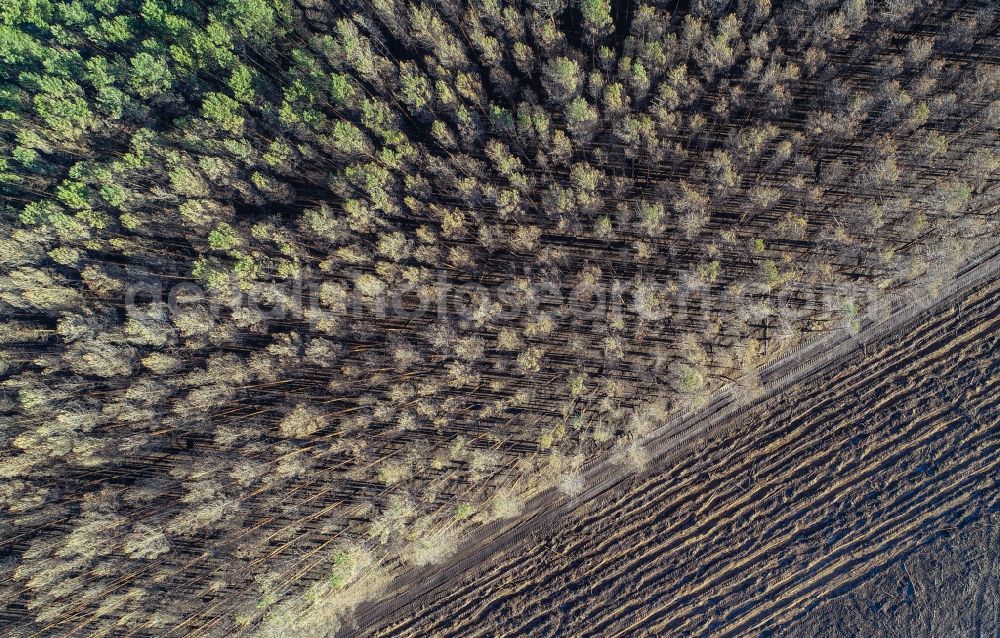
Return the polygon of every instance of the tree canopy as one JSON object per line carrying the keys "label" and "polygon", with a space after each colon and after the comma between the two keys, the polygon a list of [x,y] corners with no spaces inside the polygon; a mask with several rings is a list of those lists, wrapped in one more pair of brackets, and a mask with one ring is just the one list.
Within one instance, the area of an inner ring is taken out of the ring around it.
{"label": "tree canopy", "polygon": [[4,623],[12,635],[68,633],[156,636],[177,625],[205,634],[305,635],[310,626],[334,627],[359,601],[379,595],[399,569],[443,560],[468,529],[520,513],[525,499],[547,488],[577,494],[587,462],[607,454],[641,467],[643,437],[672,416],[700,406],[722,388],[753,389],[757,367],[821,332],[857,330],[889,295],[932,296],[969,256],[997,241],[1000,69],[995,2],[694,1],[687,3],[532,0],[418,1],[192,0],[10,0],[0,7],[0,418]]}

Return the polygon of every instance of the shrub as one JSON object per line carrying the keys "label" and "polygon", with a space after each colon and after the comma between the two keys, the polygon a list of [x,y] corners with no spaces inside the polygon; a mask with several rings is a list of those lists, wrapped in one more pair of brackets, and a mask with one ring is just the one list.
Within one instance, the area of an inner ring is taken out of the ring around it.
{"label": "shrub", "polygon": [[456,505],[453,518],[457,521],[462,521],[470,519],[475,513],[476,509],[472,504],[463,502]]}
{"label": "shrub", "polygon": [[629,443],[623,442],[619,443],[614,450],[613,459],[615,463],[639,472],[648,468],[650,461],[650,457],[648,452],[642,445],[634,441]]}
{"label": "shrub", "polygon": [[409,536],[411,540],[402,552],[402,558],[407,562],[416,566],[422,566],[440,563],[455,553],[458,547],[458,535],[453,529],[447,528],[434,529],[433,524],[430,518],[424,518],[416,522]]}
{"label": "shrub", "polygon": [[375,556],[368,550],[358,545],[348,544],[334,551],[331,557],[331,564],[330,573],[327,582],[334,591],[343,589],[356,580],[369,568],[375,563]]}
{"label": "shrub", "polygon": [[402,538],[412,520],[416,514],[416,509],[413,503],[404,497],[397,495],[393,495],[384,509],[370,524],[368,533],[369,537],[384,545],[391,540]]}
{"label": "shrub", "polygon": [[525,505],[523,497],[511,488],[505,488],[496,492],[490,500],[490,507],[489,518],[494,520],[499,519],[507,519],[519,516]]}

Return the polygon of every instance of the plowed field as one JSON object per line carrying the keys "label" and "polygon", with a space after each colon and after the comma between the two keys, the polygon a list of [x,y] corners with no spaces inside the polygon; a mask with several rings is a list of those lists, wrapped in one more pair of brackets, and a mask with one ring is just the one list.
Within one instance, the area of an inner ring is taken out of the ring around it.
{"label": "plowed field", "polygon": [[[904,330],[868,344],[865,353],[840,360],[710,433],[659,459],[647,473],[576,508],[551,525],[525,537],[390,616],[378,619],[362,617],[359,635],[436,637],[513,636],[680,636],[837,635],[830,622],[853,612],[855,625],[878,611],[858,609],[857,594],[947,539],[978,534],[1000,501],[1000,355],[1000,285],[992,280],[912,322]],[[970,573],[972,592],[939,604],[995,609],[996,583]],[[992,611],[984,629],[982,617],[967,630],[916,635],[995,635],[997,622]],[[898,596],[915,594],[921,579],[908,577]],[[980,558],[997,547],[994,531]]]}

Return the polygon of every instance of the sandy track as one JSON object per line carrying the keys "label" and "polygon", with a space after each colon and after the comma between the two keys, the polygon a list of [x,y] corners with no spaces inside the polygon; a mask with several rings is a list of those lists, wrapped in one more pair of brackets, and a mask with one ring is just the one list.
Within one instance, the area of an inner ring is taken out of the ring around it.
{"label": "sandy track", "polygon": [[[657,475],[623,488],[629,479],[602,465],[590,468],[591,488],[578,501],[555,503],[538,500],[512,529],[486,529],[454,564],[422,580],[418,571],[402,581],[395,600],[369,608],[358,618],[365,633],[401,635],[545,635],[557,628],[572,635],[744,635],[781,622],[791,611],[851,584],[868,571],[919,544],[928,530],[969,510],[980,495],[988,495],[997,472],[995,340],[998,325],[994,257],[967,271],[934,308],[910,307],[854,338],[832,337],[764,370],[769,385],[763,398],[741,405],[724,396],[704,411],[669,424],[649,445],[661,459]],[[676,449],[714,427],[713,441],[689,446],[690,453],[678,458]],[[618,599],[613,616],[597,601]],[[905,339],[885,337],[907,325]],[[851,356],[864,346],[868,356]]]}

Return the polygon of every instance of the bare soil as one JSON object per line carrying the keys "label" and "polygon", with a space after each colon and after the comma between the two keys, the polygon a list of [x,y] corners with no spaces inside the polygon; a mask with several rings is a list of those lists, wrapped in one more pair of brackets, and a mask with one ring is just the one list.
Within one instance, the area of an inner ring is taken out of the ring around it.
{"label": "bare soil", "polygon": [[772,633],[776,637],[798,638],[802,636],[829,637],[884,636],[929,636],[943,638],[983,638],[1000,634],[1000,565],[1000,514],[995,512],[956,530],[944,530],[925,546],[875,572],[862,584],[841,596],[834,597],[805,612],[780,631]]}
{"label": "bare soil", "polygon": [[[647,473],[567,512],[558,523],[521,537],[487,561],[420,596],[400,610],[380,618],[361,616],[357,636],[529,636],[996,635],[996,566],[981,567],[996,553],[996,531],[986,533],[989,543],[976,544],[1000,504],[1000,409],[998,340],[1000,336],[1000,284],[994,279],[911,323],[907,330],[868,344],[865,352],[826,368],[705,436],[662,457]],[[978,555],[977,569],[955,570],[951,578],[968,577],[964,586],[948,588],[933,584],[944,577],[924,569],[899,591],[884,593],[880,609],[866,609],[870,590],[916,562],[934,562],[935,548],[950,538],[967,545],[960,556]],[[886,611],[919,591],[934,610],[930,632],[882,633]],[[837,619],[873,629],[836,634]],[[979,618],[957,611],[970,605],[981,609]]]}

